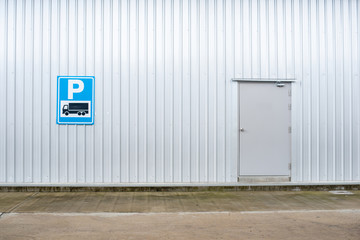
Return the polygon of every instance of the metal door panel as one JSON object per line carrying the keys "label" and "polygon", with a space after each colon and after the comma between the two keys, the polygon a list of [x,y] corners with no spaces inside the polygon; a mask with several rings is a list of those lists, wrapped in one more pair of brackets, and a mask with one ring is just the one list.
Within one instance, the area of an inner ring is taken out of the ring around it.
{"label": "metal door panel", "polygon": [[289,175],[291,130],[290,125],[291,121],[290,116],[291,103],[290,88],[290,83],[285,84],[283,87],[279,87],[274,83],[253,83],[245,82],[239,84],[240,118],[240,151],[240,176],[280,176]]}

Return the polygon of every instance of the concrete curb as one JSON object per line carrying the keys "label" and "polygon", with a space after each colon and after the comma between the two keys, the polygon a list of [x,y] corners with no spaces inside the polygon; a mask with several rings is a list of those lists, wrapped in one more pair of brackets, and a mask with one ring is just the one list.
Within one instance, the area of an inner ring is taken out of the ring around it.
{"label": "concrete curb", "polygon": [[184,186],[178,185],[170,186],[172,185],[146,186],[140,186],[136,185],[132,186],[90,186],[62,185],[54,186],[48,185],[8,186],[0,186],[0,192],[190,192],[213,191],[319,191],[342,190],[360,190],[360,183],[352,184],[291,184],[253,184],[243,185],[245,184],[237,185],[192,185]]}

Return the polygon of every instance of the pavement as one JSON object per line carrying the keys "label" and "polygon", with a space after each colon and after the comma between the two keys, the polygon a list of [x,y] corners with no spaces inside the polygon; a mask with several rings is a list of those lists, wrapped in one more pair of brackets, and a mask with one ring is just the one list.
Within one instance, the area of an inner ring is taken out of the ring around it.
{"label": "pavement", "polygon": [[241,191],[235,192],[207,191],[205,192],[54,192],[50,193],[42,192],[0,192],[0,239],[356,239],[360,239],[360,191]]}

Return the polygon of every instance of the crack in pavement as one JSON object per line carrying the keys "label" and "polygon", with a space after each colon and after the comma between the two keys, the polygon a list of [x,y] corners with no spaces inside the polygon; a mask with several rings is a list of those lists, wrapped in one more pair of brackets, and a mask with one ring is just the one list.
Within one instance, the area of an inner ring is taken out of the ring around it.
{"label": "crack in pavement", "polygon": [[[2,215],[6,213],[11,213],[16,209],[22,205],[31,198],[37,195],[39,192],[36,192],[31,195],[27,197],[22,201],[13,207],[11,208],[7,211],[3,213],[2,214]],[[1,218],[1,214],[0,216]]]}

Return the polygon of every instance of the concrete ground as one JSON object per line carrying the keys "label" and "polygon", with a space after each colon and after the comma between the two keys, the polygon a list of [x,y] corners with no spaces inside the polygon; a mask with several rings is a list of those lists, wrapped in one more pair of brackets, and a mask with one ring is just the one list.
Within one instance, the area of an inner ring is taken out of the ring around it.
{"label": "concrete ground", "polygon": [[274,191],[261,192],[242,191],[238,192],[116,192],[39,193],[0,192],[0,239],[360,239],[360,191],[338,192],[342,194],[334,194],[330,192]]}

